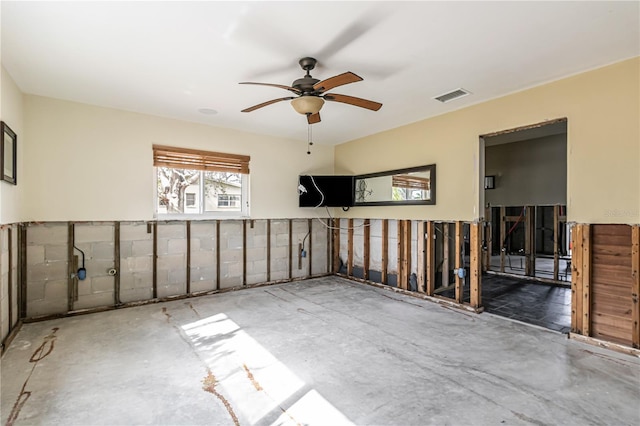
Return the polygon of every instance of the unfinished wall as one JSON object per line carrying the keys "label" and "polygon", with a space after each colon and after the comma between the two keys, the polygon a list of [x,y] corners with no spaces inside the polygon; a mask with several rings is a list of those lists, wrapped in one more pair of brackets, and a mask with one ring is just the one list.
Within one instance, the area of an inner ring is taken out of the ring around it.
{"label": "unfinished wall", "polygon": [[[484,206],[480,196],[484,176],[480,152],[479,136],[564,117],[567,117],[567,201],[568,221],[583,223],[640,223],[640,78],[640,58],[635,58],[503,97],[336,146],[335,155],[336,173],[365,174],[435,163],[437,167],[437,204],[427,206],[358,207],[339,213],[341,217],[398,218],[421,220],[453,220],[476,221],[484,215]],[[594,203],[594,193],[599,199]]]}
{"label": "unfinished wall", "polygon": [[18,226],[14,225],[8,226],[0,226],[0,342],[3,346],[7,338],[18,322],[19,316],[19,305],[20,299],[18,281],[19,283],[18,258]]}
{"label": "unfinished wall", "polygon": [[[89,309],[115,307],[129,303],[168,299],[265,283],[295,280],[329,273],[329,237],[325,219],[296,219],[274,220],[179,221],[141,222],[65,222],[29,223],[26,228],[26,269],[27,319]],[[7,304],[6,273],[3,266],[3,304]],[[80,281],[77,271],[82,265],[83,251],[86,279]],[[6,248],[3,252],[2,265],[7,265]],[[6,324],[8,319],[3,317],[2,324]]]}

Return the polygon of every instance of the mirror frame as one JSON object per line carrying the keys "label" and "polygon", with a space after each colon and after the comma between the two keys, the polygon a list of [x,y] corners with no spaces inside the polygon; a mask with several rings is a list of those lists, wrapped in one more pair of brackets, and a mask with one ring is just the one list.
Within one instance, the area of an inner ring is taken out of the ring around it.
{"label": "mirror frame", "polygon": [[[402,169],[390,170],[381,172],[359,175],[354,176],[354,203],[354,207],[367,206],[388,206],[411,205],[436,205],[436,164],[426,165]],[[430,174],[431,198],[428,200],[379,201],[365,202],[357,202],[356,185],[357,179],[362,179],[410,173],[419,171],[429,171]]]}

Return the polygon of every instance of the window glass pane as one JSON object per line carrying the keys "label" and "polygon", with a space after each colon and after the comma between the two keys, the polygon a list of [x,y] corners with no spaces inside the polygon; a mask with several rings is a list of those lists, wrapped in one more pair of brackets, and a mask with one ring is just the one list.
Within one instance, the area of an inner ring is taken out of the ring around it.
{"label": "window glass pane", "polygon": [[[199,208],[195,194],[200,193],[200,180],[201,172],[196,170],[178,169],[162,167],[157,167],[158,214],[194,213],[199,213]],[[193,206],[187,199],[187,193],[194,195]]]}
{"label": "window glass pane", "polygon": [[204,176],[205,194],[204,212],[229,211],[235,211],[240,212],[242,205],[242,183],[243,175],[239,173],[217,172],[203,172]]}

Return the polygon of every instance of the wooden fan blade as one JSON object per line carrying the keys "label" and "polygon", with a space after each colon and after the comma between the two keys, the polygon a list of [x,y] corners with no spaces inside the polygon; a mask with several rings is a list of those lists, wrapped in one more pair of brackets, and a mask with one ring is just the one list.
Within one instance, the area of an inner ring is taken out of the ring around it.
{"label": "wooden fan blade", "polygon": [[344,103],[375,111],[378,111],[382,106],[382,104],[374,101],[364,99],[346,95],[336,94],[328,94],[322,97],[328,101],[332,101]]}
{"label": "wooden fan blade", "polygon": [[313,86],[314,90],[321,93],[336,87],[343,85],[360,81],[364,80],[357,75],[351,72],[346,72],[324,80],[317,83]]}
{"label": "wooden fan blade", "polygon": [[275,99],[259,104],[253,106],[245,109],[240,112],[251,112],[257,109],[276,103],[282,101],[294,99],[294,97],[285,97],[283,98]]}
{"label": "wooden fan blade", "polygon": [[303,93],[299,90],[293,87],[284,85],[266,83],[248,82],[241,82],[238,84],[244,84],[259,85],[275,87],[291,91],[292,92],[298,94]]}
{"label": "wooden fan blade", "polygon": [[320,114],[318,113],[314,113],[316,114],[307,114],[308,124],[313,124],[317,123],[321,121]]}

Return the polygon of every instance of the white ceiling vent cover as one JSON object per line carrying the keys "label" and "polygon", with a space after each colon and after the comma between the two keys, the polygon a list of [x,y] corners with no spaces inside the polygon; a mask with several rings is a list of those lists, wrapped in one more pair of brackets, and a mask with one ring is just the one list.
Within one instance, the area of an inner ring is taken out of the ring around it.
{"label": "white ceiling vent cover", "polygon": [[472,93],[464,89],[460,88],[459,88],[452,91],[439,96],[432,98],[439,101],[443,103],[445,103],[468,95]]}

